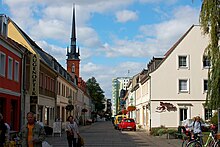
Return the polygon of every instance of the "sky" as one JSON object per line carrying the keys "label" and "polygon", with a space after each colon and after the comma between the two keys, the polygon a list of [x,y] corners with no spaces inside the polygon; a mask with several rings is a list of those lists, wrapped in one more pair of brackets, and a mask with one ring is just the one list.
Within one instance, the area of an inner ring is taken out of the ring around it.
{"label": "sky", "polygon": [[95,77],[100,86],[105,93],[106,98],[111,99],[112,87],[112,79],[118,77],[132,77],[145,69],[150,60],[155,56],[163,56],[182,35],[194,24],[199,24],[199,14],[201,7],[202,0],[112,0],[0,0],[0,14],[6,14],[45,51],[57,59],[57,60],[66,70],[66,49],[70,44],[72,17],[72,12],[73,4],[75,4],[76,20],[76,31],[77,45],[80,49],[80,75],[86,82],[90,77]]}

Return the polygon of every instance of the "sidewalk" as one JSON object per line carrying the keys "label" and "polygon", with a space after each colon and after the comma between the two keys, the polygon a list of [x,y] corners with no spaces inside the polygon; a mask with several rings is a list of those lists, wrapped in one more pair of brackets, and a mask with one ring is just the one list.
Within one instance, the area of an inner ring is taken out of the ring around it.
{"label": "sidewalk", "polygon": [[[46,137],[46,141],[51,145],[54,147],[64,147],[68,146],[67,141],[66,133],[64,130],[61,135],[61,138],[59,134],[55,134],[54,136],[52,135],[47,135]],[[79,132],[81,133],[85,132],[85,130],[90,128],[91,126],[92,125],[81,126],[80,124],[79,128]]]}

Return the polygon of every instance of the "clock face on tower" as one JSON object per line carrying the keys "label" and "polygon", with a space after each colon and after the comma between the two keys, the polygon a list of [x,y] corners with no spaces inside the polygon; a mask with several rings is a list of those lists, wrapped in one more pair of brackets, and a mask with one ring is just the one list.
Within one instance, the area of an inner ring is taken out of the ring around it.
{"label": "clock face on tower", "polygon": [[73,63],[71,67],[71,72],[74,73],[75,73],[75,64]]}

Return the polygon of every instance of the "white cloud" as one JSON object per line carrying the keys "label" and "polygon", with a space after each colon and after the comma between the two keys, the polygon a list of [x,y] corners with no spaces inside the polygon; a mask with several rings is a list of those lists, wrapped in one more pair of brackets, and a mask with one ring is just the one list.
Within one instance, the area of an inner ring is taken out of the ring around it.
{"label": "white cloud", "polygon": [[173,4],[177,2],[177,0],[164,0],[166,1],[162,0],[139,0],[140,3],[160,3]]}
{"label": "white cloud", "polygon": [[[100,86],[104,91],[107,98],[111,98],[112,80],[113,78],[120,77],[125,77],[129,76],[131,77],[139,72],[144,68],[145,68],[145,64],[144,63],[130,62],[119,63],[118,65],[114,66],[109,66],[97,65],[91,62],[84,65],[82,65],[82,76],[86,82],[89,78],[94,77],[95,77]],[[130,73],[128,75],[128,71],[129,69]]]}
{"label": "white cloud", "polygon": [[78,30],[78,35],[79,33],[78,38],[79,42],[81,42],[84,46],[93,48],[101,45],[98,35],[94,29],[89,27],[79,27]]}
{"label": "white cloud", "polygon": [[127,10],[122,10],[124,11],[118,11],[116,14],[116,16],[117,22],[121,22],[124,23],[129,21],[133,21],[138,19],[138,16],[136,12],[131,11]]}
{"label": "white cloud", "polygon": [[51,55],[61,63],[66,60],[65,56],[66,58],[67,49],[65,48],[61,48],[61,47],[49,44],[45,41],[41,40],[43,41],[37,41],[36,43],[46,52]]}
{"label": "white cloud", "polygon": [[176,8],[173,12],[174,16],[171,19],[158,24],[155,24],[152,29],[153,30],[155,30],[155,34],[156,38],[160,43],[162,48],[159,48],[165,51],[168,50],[168,46],[170,47],[187,31],[192,24],[198,24],[199,17],[198,15],[199,10],[193,9],[191,7],[187,6],[183,7],[180,7]]}
{"label": "white cloud", "polygon": [[70,31],[69,29],[68,33],[66,27],[68,26],[62,21],[54,19],[48,20],[39,20],[38,24],[35,25],[35,27],[31,28],[30,32],[31,34],[31,36],[33,36],[38,39],[53,39],[63,41],[67,40],[67,38],[70,38],[69,30]]}
{"label": "white cloud", "polygon": [[104,46],[103,52],[105,53],[107,57],[116,57],[120,56],[129,57],[149,57],[153,56],[155,52],[155,48],[153,48],[148,44],[145,42],[130,40],[121,40],[117,39],[115,40],[114,41],[114,46],[111,46],[106,43]]}

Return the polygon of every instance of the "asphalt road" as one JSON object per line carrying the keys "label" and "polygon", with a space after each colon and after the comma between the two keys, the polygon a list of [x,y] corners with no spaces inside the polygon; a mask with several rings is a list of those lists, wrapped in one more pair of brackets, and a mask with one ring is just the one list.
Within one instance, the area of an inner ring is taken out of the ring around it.
{"label": "asphalt road", "polygon": [[[83,138],[85,143],[85,147],[181,147],[181,140],[177,139],[168,139],[159,137],[149,136],[145,131],[141,130],[137,130],[136,132],[132,131],[123,131],[115,130],[111,122],[112,121],[100,121],[92,124],[93,125],[81,126],[79,127],[80,133]],[[67,147],[67,141],[65,131],[60,138],[59,135],[55,136],[48,136],[46,140],[54,147]]]}

